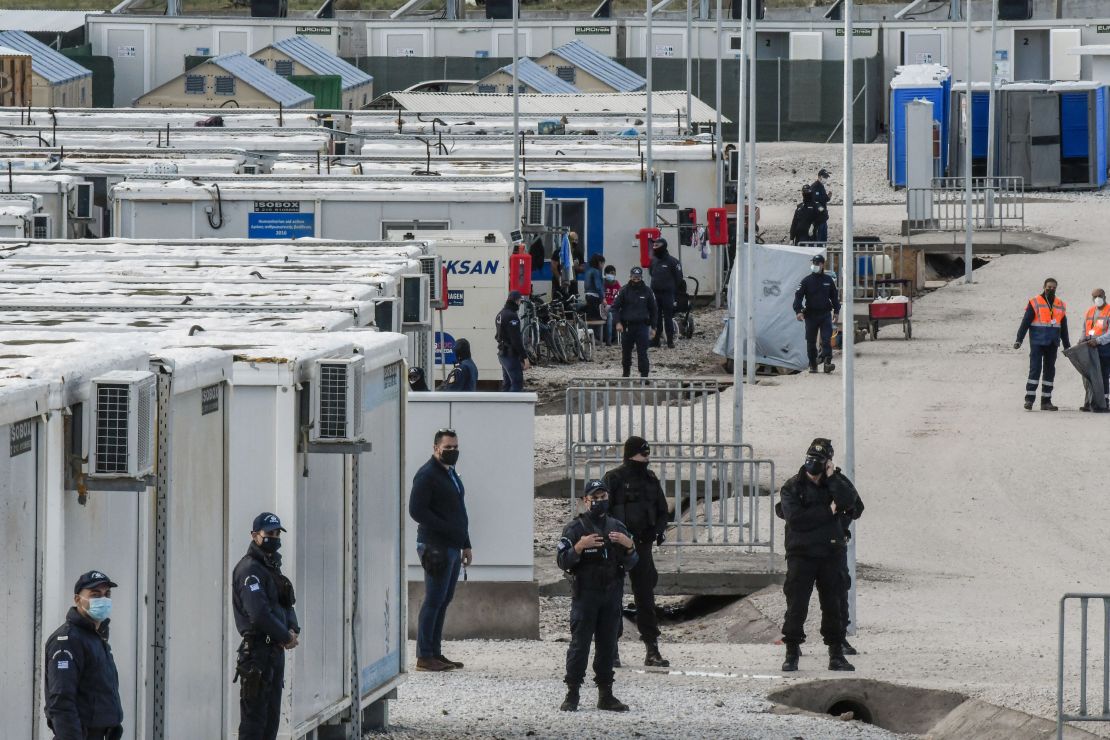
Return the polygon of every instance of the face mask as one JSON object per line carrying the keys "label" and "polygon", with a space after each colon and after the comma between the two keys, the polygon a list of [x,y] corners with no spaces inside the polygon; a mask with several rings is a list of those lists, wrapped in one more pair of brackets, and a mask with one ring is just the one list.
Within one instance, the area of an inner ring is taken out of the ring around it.
{"label": "face mask", "polygon": [[824,472],[826,467],[826,462],[816,457],[807,457],[803,466],[804,470],[811,475],[817,476]]}
{"label": "face mask", "polygon": [[108,597],[103,597],[99,598],[92,598],[88,599],[88,603],[87,612],[90,618],[98,622],[102,622],[110,617],[112,605],[112,600]]}
{"label": "face mask", "polygon": [[595,518],[599,518],[606,515],[609,510],[609,500],[601,500],[599,501],[593,501],[590,503],[589,510],[591,517]]}
{"label": "face mask", "polygon": [[1094,305],[1100,308],[1104,306],[1106,302],[1105,298],[1101,297],[1096,297],[1094,300]]}
{"label": "face mask", "polygon": [[606,282],[615,282],[616,280],[616,276],[614,275],[605,275],[604,278]]}
{"label": "face mask", "polygon": [[441,454],[441,462],[446,465],[452,466],[456,464],[459,458],[460,452],[458,449],[444,449]]}
{"label": "face mask", "polygon": [[810,268],[812,273],[818,273],[822,270],[820,266],[816,264],[812,264]]}
{"label": "face mask", "polygon": [[263,551],[272,554],[277,552],[281,546],[281,540],[277,537],[263,537],[260,547]]}
{"label": "face mask", "polygon": [[1055,295],[1055,289],[1048,290],[1046,289],[1044,293],[1045,298],[1050,302],[1054,299]]}

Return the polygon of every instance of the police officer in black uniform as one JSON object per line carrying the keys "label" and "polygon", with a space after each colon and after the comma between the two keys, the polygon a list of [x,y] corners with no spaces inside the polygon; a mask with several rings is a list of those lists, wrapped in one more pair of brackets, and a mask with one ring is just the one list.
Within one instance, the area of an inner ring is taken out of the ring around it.
{"label": "police officer in black uniform", "polygon": [[623,523],[609,514],[609,491],[602,480],[589,480],[583,491],[584,512],[565,526],[557,548],[557,563],[572,579],[571,639],[566,658],[567,695],[559,708],[564,711],[577,711],[580,687],[584,680],[591,642],[596,641],[593,669],[599,692],[597,708],[611,711],[628,711],[629,707],[614,697],[612,689],[614,678],[613,662],[616,652],[625,574],[637,561],[636,547]]}
{"label": "police officer in black uniform", "polygon": [[654,293],[643,283],[643,269],[638,266],[631,268],[629,282],[619,292],[611,308],[616,330],[621,333],[622,359],[622,377],[630,377],[632,347],[636,346],[639,375],[645,378],[649,375],[648,343],[656,336],[655,327],[658,315],[658,309]]}
{"label": "police officer in black uniform", "polygon": [[501,390],[507,392],[519,392],[523,390],[523,371],[530,367],[523,341],[519,316],[519,310],[523,294],[514,290],[509,293],[506,303],[495,319],[497,351],[500,364],[502,368],[502,381]]}
{"label": "police officer in black uniform", "polygon": [[123,712],[119,692],[117,668],[108,642],[111,607],[111,589],[118,586],[103,572],[94,570],[81,575],[74,586],[74,605],[68,611],[65,623],[49,636],[45,650],[45,712],[48,725],[57,740],[117,740],[123,736]]}
{"label": "police officer in black uniform", "polygon": [[232,577],[232,603],[236,627],[243,638],[238,650],[236,679],[240,684],[240,740],[275,740],[279,728],[282,690],[284,685],[285,650],[291,650],[298,645],[300,629],[294,608],[295,596],[292,584],[281,572],[281,557],[278,553],[284,529],[279,518],[273,513],[263,512],[254,519],[249,550],[235,567]]}
{"label": "police officer in black uniform", "polygon": [[831,196],[826,187],[830,180],[832,174],[827,170],[823,168],[818,171],[818,177],[811,186],[811,190],[818,217],[815,222],[815,241],[823,243],[827,241],[828,225],[829,216],[828,211],[828,206]]}
{"label": "police officer in black uniform", "polygon": [[782,671],[797,671],[800,652],[799,647],[806,639],[804,628],[813,587],[817,586],[822,615],[821,634],[830,654],[829,671],[851,671],[855,668],[844,658],[845,626],[842,620],[842,602],[845,590],[841,569],[844,562],[846,541],[841,513],[852,510],[858,499],[854,486],[832,462],[832,449],[820,438],[807,448],[805,461],[798,473],[785,483],[780,492],[781,513],[786,522],[785,535],[787,574],[783,589],[788,604],[783,626],[783,641],[786,646],[786,658],[782,666]]}
{"label": "police officer in black uniform", "polygon": [[[816,373],[818,361],[823,360],[825,373],[830,373],[836,368],[832,361],[831,337],[834,324],[837,320],[841,305],[835,281],[824,270],[826,259],[820,253],[811,259],[811,274],[805,276],[801,281],[795,295],[793,307],[797,320],[805,322],[805,334],[810,373]],[[819,355],[816,344],[820,332],[821,346]]]}
{"label": "police officer in black uniform", "polygon": [[678,259],[669,253],[667,239],[659,238],[653,243],[653,255],[650,265],[651,287],[655,297],[658,310],[652,347],[659,347],[665,332],[668,348],[674,348],[674,319],[676,300],[680,285],[684,280],[681,264]]}
{"label": "police officer in black uniform", "polygon": [[659,479],[649,468],[650,445],[642,437],[632,436],[625,441],[623,451],[623,464],[604,475],[604,481],[611,495],[613,515],[624,523],[632,534],[639,560],[629,573],[636,609],[637,628],[646,647],[645,666],[666,667],[671,664],[660,655],[658,640],[660,633],[656,611],[654,589],[658,581],[658,575],[653,558],[653,546],[663,544],[669,519],[668,503]]}

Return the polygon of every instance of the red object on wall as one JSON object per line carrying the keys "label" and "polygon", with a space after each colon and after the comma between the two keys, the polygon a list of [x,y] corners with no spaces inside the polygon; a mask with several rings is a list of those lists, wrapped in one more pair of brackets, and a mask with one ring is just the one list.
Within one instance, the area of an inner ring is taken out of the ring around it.
{"label": "red object on wall", "polygon": [[441,291],[440,304],[442,308],[439,310],[446,310],[449,305],[448,275],[446,266],[441,266]]}
{"label": "red object on wall", "polygon": [[707,222],[708,242],[712,245],[727,245],[729,240],[728,235],[728,216],[726,208],[709,208],[707,212]]}
{"label": "red object on wall", "polygon": [[637,233],[640,249],[640,263],[641,267],[646,268],[651,265],[652,253],[652,243],[662,235],[660,229],[648,227],[649,228],[641,228]]}
{"label": "red object on wall", "polygon": [[522,296],[531,296],[532,266],[532,259],[530,253],[522,252],[511,255],[509,259],[509,291],[520,291]]}

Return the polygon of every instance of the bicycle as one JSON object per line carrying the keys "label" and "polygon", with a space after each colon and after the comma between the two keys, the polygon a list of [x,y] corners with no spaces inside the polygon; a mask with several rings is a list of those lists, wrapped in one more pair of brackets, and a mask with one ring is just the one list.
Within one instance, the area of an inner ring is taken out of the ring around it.
{"label": "bicycle", "polygon": [[584,302],[579,302],[576,297],[573,303],[568,301],[568,321],[572,321],[575,338],[575,344],[578,357],[581,361],[592,361],[594,356],[595,342],[594,334],[585,317],[587,307]]}
{"label": "bicycle", "polygon": [[566,363],[565,354],[562,348],[556,341],[552,327],[551,312],[551,306],[545,303],[541,296],[533,293],[529,298],[523,302],[526,309],[522,322],[525,350],[530,362],[537,364],[543,361],[545,348],[555,360]]}

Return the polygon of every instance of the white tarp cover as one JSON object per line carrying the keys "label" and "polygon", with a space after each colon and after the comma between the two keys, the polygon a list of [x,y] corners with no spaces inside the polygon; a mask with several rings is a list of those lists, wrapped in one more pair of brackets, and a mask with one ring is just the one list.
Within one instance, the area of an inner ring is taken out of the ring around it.
{"label": "white tarp cover", "polygon": [[[755,332],[755,357],[757,363],[797,370],[805,369],[808,364],[803,323],[797,320],[792,306],[795,293],[802,278],[809,273],[810,261],[815,254],[826,254],[826,249],[772,244],[755,244],[753,255],[755,282],[754,320]],[[716,354],[731,359],[733,350],[730,328],[731,321],[726,318],[724,329],[714,348]],[[733,269],[728,290],[729,317],[734,315],[733,296],[737,294],[734,283],[742,271],[744,251],[749,247],[746,243],[740,251],[739,269]]]}

